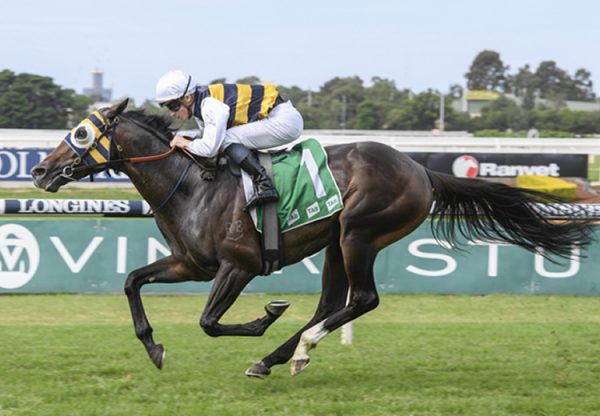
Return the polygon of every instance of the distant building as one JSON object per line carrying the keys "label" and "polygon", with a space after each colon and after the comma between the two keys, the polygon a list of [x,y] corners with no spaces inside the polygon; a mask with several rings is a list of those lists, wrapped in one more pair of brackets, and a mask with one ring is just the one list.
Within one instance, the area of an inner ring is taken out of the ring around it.
{"label": "distant building", "polygon": [[481,108],[496,100],[500,97],[500,94],[494,91],[486,90],[466,90],[463,95],[462,106],[462,111],[467,112],[472,116],[481,116]]}
{"label": "distant building", "polygon": [[103,72],[99,70],[92,71],[92,88],[83,88],[83,95],[89,97],[96,102],[110,102],[112,99],[112,89],[104,88],[103,85]]}

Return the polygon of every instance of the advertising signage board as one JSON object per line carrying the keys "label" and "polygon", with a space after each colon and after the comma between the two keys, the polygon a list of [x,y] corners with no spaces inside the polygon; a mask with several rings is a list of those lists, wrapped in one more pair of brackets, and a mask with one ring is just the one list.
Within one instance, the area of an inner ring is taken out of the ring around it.
{"label": "advertising signage board", "polygon": [[[587,178],[588,170],[588,156],[583,154],[509,154],[487,153],[430,153],[410,152],[412,158],[430,169],[460,177],[499,178],[512,177],[525,174],[559,177],[572,177]],[[31,181],[30,170],[41,161],[53,150],[49,148],[10,149],[0,149],[0,181]],[[94,180],[100,182],[129,182],[129,178],[121,173],[111,172],[110,176],[103,172],[95,175]]]}
{"label": "advertising signage board", "polygon": [[508,178],[523,175],[536,175],[558,177],[568,177],[587,178],[588,172],[588,155],[578,154],[519,154],[477,153],[408,153],[412,158],[430,169],[460,177],[485,178]]}
{"label": "advertising signage board", "polygon": [[[100,293],[122,293],[125,280],[129,272],[169,255],[169,249],[153,221],[148,219],[27,219],[23,220],[0,220],[0,293],[45,293],[49,292]],[[510,245],[477,241],[466,242],[468,252],[459,252],[448,248],[447,243],[433,239],[428,222],[424,222],[416,231],[382,251],[375,262],[376,287],[380,293],[416,293],[463,294],[508,293],[590,295],[600,295],[600,276],[597,272],[600,262],[600,228],[596,228],[596,241],[585,253],[573,248],[570,259],[555,264],[541,256]],[[324,253],[320,252],[269,276],[256,277],[248,286],[245,292],[265,293],[320,292]],[[144,292],[208,292],[211,282],[172,284],[153,284],[146,287]]]}

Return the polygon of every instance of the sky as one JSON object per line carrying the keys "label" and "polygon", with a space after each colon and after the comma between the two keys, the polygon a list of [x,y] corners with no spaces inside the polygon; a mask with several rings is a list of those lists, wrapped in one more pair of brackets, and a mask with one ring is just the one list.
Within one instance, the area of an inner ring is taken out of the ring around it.
{"label": "sky", "polygon": [[55,83],[80,93],[92,84],[92,72],[97,69],[104,73],[104,87],[113,89],[113,98],[132,97],[138,104],[154,97],[155,83],[162,74],[171,69],[180,69],[192,73],[200,84],[223,77],[231,82],[250,75],[281,85],[318,91],[323,84],[335,77],[359,76],[367,87],[374,76],[393,80],[398,88],[420,92],[430,88],[446,92],[452,84],[466,85],[464,76],[477,54],[485,49],[496,51],[513,74],[527,63],[535,69],[541,61],[552,60],[572,75],[579,67],[591,71],[595,92],[600,95],[600,2],[592,0],[538,0],[466,0],[370,1],[306,0],[291,2],[283,0],[144,1],[20,0],[0,2],[0,69],[52,77]]}

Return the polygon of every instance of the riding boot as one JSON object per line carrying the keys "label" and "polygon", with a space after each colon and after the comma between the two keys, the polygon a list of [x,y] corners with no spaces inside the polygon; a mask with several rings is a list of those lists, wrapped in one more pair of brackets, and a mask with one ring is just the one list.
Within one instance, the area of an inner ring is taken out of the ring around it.
{"label": "riding boot", "polygon": [[225,151],[225,154],[251,176],[253,182],[254,192],[254,197],[246,204],[245,211],[249,210],[258,204],[262,204],[268,202],[276,201],[280,198],[271,180],[267,174],[263,166],[259,162],[255,154],[243,145],[236,143],[228,146]]}

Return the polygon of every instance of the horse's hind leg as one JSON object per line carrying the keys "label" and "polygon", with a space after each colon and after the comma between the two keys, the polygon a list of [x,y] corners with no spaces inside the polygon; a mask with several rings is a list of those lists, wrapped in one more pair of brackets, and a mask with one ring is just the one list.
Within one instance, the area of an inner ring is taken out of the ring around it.
{"label": "horse's hind leg", "polygon": [[148,321],[144,309],[140,292],[142,286],[148,283],[171,283],[189,280],[185,274],[187,269],[180,263],[174,260],[173,256],[168,256],[154,263],[133,271],[129,274],[125,284],[125,292],[127,296],[133,320],[136,335],[143,344],[149,356],[158,369],[161,369],[164,357],[164,350],[163,346],[154,342],[152,335],[153,330]]}
{"label": "horse's hind leg", "polygon": [[[303,333],[292,358],[291,374],[296,374],[305,368],[309,360],[308,351],[329,333],[378,306],[379,300],[374,280],[373,267],[377,253],[385,247],[414,231],[426,218],[432,203],[431,184],[422,167],[405,161],[388,171],[374,168],[365,169],[353,177],[349,186],[352,191],[345,201],[345,207],[339,217],[341,233],[340,244],[344,265],[350,288],[350,300],[347,306],[326,318]],[[384,155],[370,154],[371,161],[374,165],[379,157],[385,159]]]}
{"label": "horse's hind leg", "polygon": [[305,369],[310,360],[307,352],[315,347],[317,343],[334,330],[377,307],[379,300],[374,281],[373,270],[374,261],[377,253],[371,244],[362,242],[368,239],[350,235],[344,239],[341,245],[345,269],[350,283],[350,300],[347,306],[334,313],[307,330],[303,332],[292,357],[291,374],[294,375]]}
{"label": "horse's hind leg", "polygon": [[286,363],[292,356],[294,351],[303,332],[328,316],[343,308],[346,302],[347,297],[348,283],[343,263],[342,256],[337,236],[334,241],[329,245],[325,254],[325,259],[322,277],[322,291],[318,306],[314,315],[308,323],[283,344],[270,354],[254,364],[246,371],[246,375],[256,377],[263,378],[271,373],[270,368],[275,365]]}

